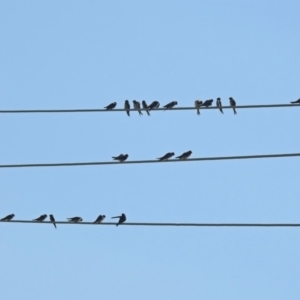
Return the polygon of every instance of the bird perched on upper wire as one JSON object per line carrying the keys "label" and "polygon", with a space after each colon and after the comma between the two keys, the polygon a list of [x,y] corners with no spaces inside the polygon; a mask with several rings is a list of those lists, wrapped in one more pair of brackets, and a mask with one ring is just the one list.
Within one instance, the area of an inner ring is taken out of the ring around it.
{"label": "bird perched on upper wire", "polygon": [[224,114],[222,108],[221,98],[217,98],[216,105],[219,109],[222,114]]}
{"label": "bird perched on upper wire", "polygon": [[105,110],[111,110],[115,108],[117,104],[118,103],[114,102],[105,107],[103,107],[107,109]]}
{"label": "bird perched on upper wire", "polygon": [[1,221],[10,221],[16,216],[14,214],[10,214],[1,219]]}
{"label": "bird perched on upper wire", "polygon": [[181,155],[175,158],[178,158],[180,160],[184,160],[188,158],[192,153],[192,151],[189,151],[185,152]]}
{"label": "bird perched on upper wire", "polygon": [[36,219],[32,220],[38,222],[42,222],[47,218],[47,214],[44,214],[42,215]]}
{"label": "bird perched on upper wire", "polygon": [[197,115],[200,115],[200,107],[203,103],[203,101],[199,100],[195,100],[194,104],[197,109]]}
{"label": "bird perched on upper wire", "polygon": [[141,111],[141,107],[140,102],[136,101],[137,100],[133,100],[133,105],[135,110],[138,110],[140,116],[143,115]]}
{"label": "bird perched on upper wire", "polygon": [[156,158],[160,161],[162,161],[167,160],[176,154],[173,153],[175,152],[169,152],[163,156],[159,158]]}
{"label": "bird perched on upper wire", "polygon": [[155,109],[159,108],[160,104],[158,101],[153,101],[148,107],[149,111],[153,109]]}
{"label": "bird perched on upper wire", "polygon": [[233,109],[235,115],[236,114],[237,114],[235,107],[236,105],[236,101],[231,97],[229,97],[230,105]]}
{"label": "bird perched on upper wire", "polygon": [[98,223],[99,224],[100,223],[104,220],[106,216],[104,215],[99,215],[95,221],[92,223],[97,224]]}
{"label": "bird perched on upper wire", "polygon": [[84,220],[80,217],[71,217],[73,218],[68,218],[66,219],[70,222],[77,223],[82,221]]}
{"label": "bird perched on upper wire", "polygon": [[150,115],[150,113],[148,109],[148,106],[145,100],[142,101],[142,106],[145,110],[147,113],[149,117]]}
{"label": "bird perched on upper wire", "polygon": [[54,216],[51,214],[49,216],[50,220],[53,224],[56,229],[56,224]]}
{"label": "bird perched on upper wire", "polygon": [[127,159],[129,155],[127,154],[123,155],[125,154],[120,154],[120,155],[116,157],[111,157],[115,160],[118,160],[119,162],[123,162]]}
{"label": "bird perched on upper wire", "polygon": [[208,107],[212,105],[213,101],[213,99],[208,99],[210,100],[203,101],[205,102],[200,105],[203,106]]}
{"label": "bird perched on upper wire", "polygon": [[290,102],[290,103],[295,104],[300,104],[300,97],[298,100]]}
{"label": "bird perched on upper wire", "polygon": [[124,110],[125,109],[128,116],[130,117],[130,104],[128,100],[125,100],[124,106]]}
{"label": "bird perched on upper wire", "polygon": [[123,212],[121,215],[121,216],[112,217],[112,219],[115,218],[119,218],[119,220],[117,224],[115,225],[117,226],[125,222],[126,220],[126,216]]}
{"label": "bird perched on upper wire", "polygon": [[166,108],[165,109],[165,110],[173,108],[174,106],[178,104],[177,101],[173,101],[169,103],[162,107]]}

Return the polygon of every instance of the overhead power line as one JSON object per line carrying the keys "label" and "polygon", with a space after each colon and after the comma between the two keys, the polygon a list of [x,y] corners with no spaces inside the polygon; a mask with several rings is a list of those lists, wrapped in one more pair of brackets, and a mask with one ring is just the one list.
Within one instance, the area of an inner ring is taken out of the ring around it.
{"label": "overhead power line", "polygon": [[[24,110],[0,110],[0,113],[6,114],[10,114],[33,113],[85,113],[108,112],[125,112],[125,109],[116,108],[111,110],[101,109],[46,109]],[[263,108],[268,108],[291,107],[300,107],[300,104],[267,104],[263,105],[239,105],[234,107],[237,109],[242,109]],[[197,110],[197,108],[193,106],[194,107],[175,107],[171,109],[166,110],[166,111],[189,110]],[[205,110],[218,109],[218,107],[214,106],[208,107],[200,107],[200,111]],[[152,109],[151,112],[158,111],[165,111],[165,108]],[[232,106],[222,106],[222,109],[231,109],[232,111]],[[131,112],[137,111],[134,109],[130,109]],[[146,111],[146,109],[141,108],[141,111]]]}
{"label": "overhead power line", "polygon": [[275,154],[257,155],[235,156],[211,157],[194,158],[190,158],[185,160],[173,159],[163,161],[155,160],[142,160],[119,162],[112,161],[104,162],[86,162],[54,163],[47,163],[25,164],[4,164],[0,165],[0,168],[16,168],[51,167],[62,167],[81,166],[85,166],[108,165],[120,165],[135,164],[158,163],[158,164],[165,163],[191,162],[200,161],[206,161],[229,160],[253,159],[266,158],[272,158],[295,157],[299,157],[300,153],[287,153],[285,154]]}
{"label": "overhead power line", "polygon": [[[119,226],[163,226],[184,227],[300,227],[300,223],[162,223],[130,222],[119,224]],[[55,223],[58,225],[102,225],[100,226],[112,225],[116,226],[115,222],[96,223],[88,222],[80,222],[76,223],[63,221],[56,221]],[[54,224],[50,221],[39,222],[24,220],[13,220],[11,221],[2,221],[2,223],[17,223],[38,224]]]}

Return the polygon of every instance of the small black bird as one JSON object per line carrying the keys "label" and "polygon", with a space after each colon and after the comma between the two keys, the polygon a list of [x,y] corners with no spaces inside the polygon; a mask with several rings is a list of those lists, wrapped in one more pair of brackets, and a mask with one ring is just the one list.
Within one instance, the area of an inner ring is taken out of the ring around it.
{"label": "small black bird", "polygon": [[139,102],[135,100],[133,100],[134,109],[138,110],[140,116],[143,115],[141,111],[141,109],[140,102]]}
{"label": "small black bird", "polygon": [[116,226],[120,225],[120,224],[125,222],[126,220],[126,216],[123,212],[121,215],[122,216],[111,217],[114,218],[119,218],[119,220],[117,224],[116,225]]}
{"label": "small black bird", "polygon": [[67,218],[68,221],[71,222],[77,223],[82,221],[84,220],[80,217],[74,217],[70,218]]}
{"label": "small black bird", "polygon": [[176,154],[173,153],[175,152],[170,152],[168,153],[163,156],[159,158],[156,158],[160,160],[158,161],[162,161],[167,160]]}
{"label": "small black bird", "polygon": [[290,102],[290,103],[295,104],[300,104],[300,97],[298,100]]}
{"label": "small black bird", "polygon": [[106,216],[104,215],[99,215],[95,221],[92,223],[96,223],[94,224],[99,223],[100,223],[104,220]]}
{"label": "small black bird", "polygon": [[165,109],[165,110],[173,108],[174,106],[178,104],[177,101],[173,101],[169,103],[162,107],[166,108]]}
{"label": "small black bird", "polygon": [[194,104],[197,109],[197,115],[200,115],[200,107],[203,103],[203,101],[199,100],[195,100]]}
{"label": "small black bird", "polygon": [[0,220],[1,221],[10,221],[16,216],[14,214],[10,214]]}
{"label": "small black bird", "polygon": [[50,220],[53,224],[56,229],[56,224],[54,216],[51,214],[49,216]]}
{"label": "small black bird", "polygon": [[203,101],[205,102],[200,105],[203,106],[208,107],[212,105],[213,101],[213,99],[208,99],[210,100]]}
{"label": "small black bird", "polygon": [[222,108],[221,98],[217,98],[216,105],[219,109],[222,114],[224,114]]}
{"label": "small black bird", "polygon": [[103,107],[107,109],[105,110],[111,110],[115,108],[117,104],[118,103],[114,102],[105,107]]}
{"label": "small black bird", "polygon": [[42,222],[47,218],[47,214],[44,214],[42,215],[36,219],[32,220],[38,222]]}
{"label": "small black bird", "polygon": [[127,159],[129,155],[127,154],[123,155],[125,154],[120,154],[120,155],[116,157],[111,157],[115,160],[118,160],[119,162],[123,162]]}
{"label": "small black bird", "polygon": [[160,104],[158,101],[153,101],[148,107],[149,111],[153,109],[155,109],[159,108]]}
{"label": "small black bird", "polygon": [[125,109],[128,116],[130,116],[130,104],[128,100],[125,100],[124,109]]}
{"label": "small black bird", "polygon": [[142,101],[142,106],[146,111],[148,115],[149,116],[150,116],[149,109],[148,111],[148,106],[145,100]]}
{"label": "small black bird", "polygon": [[184,160],[188,158],[192,153],[192,151],[188,151],[186,152],[181,155],[175,158],[179,158],[179,160]]}
{"label": "small black bird", "polygon": [[234,114],[237,114],[236,109],[235,111],[236,101],[231,97],[229,97],[230,102],[230,106],[233,108]]}

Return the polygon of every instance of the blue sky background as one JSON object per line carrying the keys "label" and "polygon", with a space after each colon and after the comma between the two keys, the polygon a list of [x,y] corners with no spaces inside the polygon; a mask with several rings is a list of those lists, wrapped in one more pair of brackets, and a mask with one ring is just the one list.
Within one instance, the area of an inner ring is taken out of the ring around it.
{"label": "blue sky background", "polygon": [[[225,106],[232,95],[240,105],[288,103],[299,98],[300,42],[299,1],[46,1],[1,1],[0,6],[0,109],[38,109],[101,108],[114,101],[122,108],[125,100],[159,100],[162,105],[175,100],[182,106],[193,106],[194,100],[221,97]],[[1,294],[3,298],[36,298],[40,295],[45,299],[136,299],[299,299],[300,262],[299,228],[188,228],[89,226],[45,226],[1,223],[2,253],[0,279],[2,283]],[[33,219],[44,213],[53,213],[58,221],[77,215],[91,222],[101,213],[109,217],[125,212],[130,222],[299,222],[299,158],[280,159],[110,166],[68,168],[0,169],[1,193],[1,217],[14,212],[17,219]],[[0,164],[87,161],[108,161],[115,155],[128,152],[130,160],[152,159],[171,151],[178,155],[191,149],[195,157],[299,152],[299,108],[294,108],[241,109],[236,116],[228,109],[223,116],[216,110],[206,110],[198,117],[194,111],[154,112],[150,117],[133,112],[130,118],[124,113],[0,115],[1,141]]]}

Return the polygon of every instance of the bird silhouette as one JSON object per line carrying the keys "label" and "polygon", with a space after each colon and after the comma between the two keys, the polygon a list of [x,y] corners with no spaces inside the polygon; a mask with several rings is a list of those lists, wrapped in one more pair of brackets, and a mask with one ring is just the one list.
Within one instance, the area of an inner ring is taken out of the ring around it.
{"label": "bird silhouette", "polygon": [[68,218],[66,219],[70,222],[77,223],[82,221],[84,220],[80,217],[71,217],[73,218]]}
{"label": "bird silhouette", "polygon": [[127,159],[129,155],[127,154],[123,155],[125,154],[120,154],[120,155],[116,157],[111,157],[115,160],[118,160],[119,162],[123,162]]}
{"label": "bird silhouette", "polygon": [[153,101],[148,107],[149,111],[153,110],[151,109],[155,109],[159,108],[160,104],[158,101]]}
{"label": "bird silhouette", "polygon": [[200,105],[203,106],[208,107],[212,105],[213,101],[213,99],[208,99],[210,100],[203,101],[205,102]]}
{"label": "bird silhouette", "polygon": [[114,102],[105,107],[103,107],[107,109],[105,110],[111,110],[115,108],[117,104],[118,103]]}
{"label": "bird silhouette", "polygon": [[197,115],[200,115],[200,107],[203,103],[203,101],[199,100],[195,100],[194,104],[197,109]]}
{"label": "bird silhouette", "polygon": [[163,156],[159,158],[156,158],[160,160],[158,161],[162,161],[167,160],[173,156],[174,156],[174,152],[169,152]]}
{"label": "bird silhouette", "polygon": [[99,223],[100,223],[104,220],[106,216],[104,215],[99,215],[95,221],[92,223],[96,223],[94,224]]}
{"label": "bird silhouette", "polygon": [[38,222],[42,222],[47,218],[47,214],[44,214],[42,215],[36,219],[32,220]]}
{"label": "bird silhouette", "polygon": [[180,160],[184,160],[188,158],[192,153],[192,151],[189,151],[185,152],[181,155],[175,158],[178,158]]}
{"label": "bird silhouette", "polygon": [[150,113],[148,109],[148,106],[145,100],[142,101],[142,106],[145,110],[147,113],[149,117],[150,115]]}
{"label": "bird silhouette", "polygon": [[219,109],[222,114],[223,114],[222,106],[221,99],[222,98],[217,98],[216,105]]}
{"label": "bird silhouette", "polygon": [[112,219],[115,218],[119,218],[119,220],[117,224],[116,225],[116,226],[120,225],[120,224],[125,222],[126,220],[126,216],[123,212],[121,215],[121,216],[112,217]]}
{"label": "bird silhouette", "polygon": [[16,216],[14,214],[10,214],[1,219],[1,221],[10,221]]}
{"label": "bird silhouette", "polygon": [[173,108],[174,106],[178,104],[177,101],[173,101],[169,103],[162,107],[166,108],[165,109],[165,110]]}
{"label": "bird silhouette", "polygon": [[139,113],[140,116],[143,115],[141,111],[141,107],[140,102],[139,102],[135,100],[133,100],[134,109],[136,109]]}
{"label": "bird silhouette", "polygon": [[128,100],[125,100],[124,106],[124,110],[125,109],[128,116],[130,117],[130,104]]}
{"label": "bird silhouette", "polygon": [[56,224],[54,216],[51,214],[49,216],[50,220],[53,224],[56,229]]}
{"label": "bird silhouette", "polygon": [[231,97],[229,97],[230,105],[233,109],[235,115],[236,114],[237,114],[235,107],[236,105],[236,101]]}

